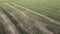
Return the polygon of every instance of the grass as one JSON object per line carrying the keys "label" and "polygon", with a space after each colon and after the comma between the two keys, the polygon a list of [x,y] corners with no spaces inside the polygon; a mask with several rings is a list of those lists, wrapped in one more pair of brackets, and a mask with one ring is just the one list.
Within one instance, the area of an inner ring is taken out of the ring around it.
{"label": "grass", "polygon": [[[8,30],[6,31],[7,32],[7,34],[14,34],[15,33],[15,34],[20,34],[21,33],[21,34],[60,34],[60,0],[2,0],[0,1],[0,7],[2,8],[0,9],[0,16],[1,16],[1,18],[0,19],[3,21],[1,23],[2,23],[2,26],[0,28],[1,29],[1,32],[2,32],[2,29],[1,28],[4,26],[4,24],[3,23],[4,21],[3,20],[4,20],[4,18],[6,19],[5,22],[6,24],[5,25],[7,25],[7,27],[4,28],[6,28],[9,27],[9,25],[12,25],[12,26],[10,26],[13,29],[13,27],[15,25],[16,28],[14,28],[16,30],[16,32],[18,32],[18,33],[16,33],[14,32],[14,33],[12,33],[12,30],[10,28],[8,28]],[[3,15],[7,15],[5,17],[3,17]],[[8,22],[6,23],[6,20],[7,20]],[[0,33],[0,34],[4,34],[4,33]],[[2,17],[3,19],[1,19]],[[9,31],[9,33],[7,31]],[[4,14],[2,15],[2,14]],[[8,25],[8,24],[10,24]],[[6,17],[6,18],[5,18]],[[13,24],[13,25],[12,25]],[[13,30],[14,31],[14,30]]]}

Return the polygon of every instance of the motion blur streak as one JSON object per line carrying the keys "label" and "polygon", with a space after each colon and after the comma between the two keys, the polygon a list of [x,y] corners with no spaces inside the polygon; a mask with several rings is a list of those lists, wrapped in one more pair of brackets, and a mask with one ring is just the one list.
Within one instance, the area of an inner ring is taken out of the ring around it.
{"label": "motion blur streak", "polygon": [[0,34],[60,34],[60,2],[59,4],[60,1],[58,0],[0,0]]}

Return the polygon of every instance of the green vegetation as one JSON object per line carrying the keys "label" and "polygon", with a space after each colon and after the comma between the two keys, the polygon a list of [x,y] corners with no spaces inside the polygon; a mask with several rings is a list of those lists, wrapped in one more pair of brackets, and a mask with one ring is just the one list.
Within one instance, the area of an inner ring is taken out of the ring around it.
{"label": "green vegetation", "polygon": [[0,34],[60,34],[60,0],[0,0],[0,24],[1,22],[0,29]]}

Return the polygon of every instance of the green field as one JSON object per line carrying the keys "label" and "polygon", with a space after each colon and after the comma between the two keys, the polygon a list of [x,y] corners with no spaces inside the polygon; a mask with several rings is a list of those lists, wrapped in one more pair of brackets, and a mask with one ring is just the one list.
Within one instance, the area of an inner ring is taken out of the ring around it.
{"label": "green field", "polygon": [[60,0],[0,0],[0,24],[1,22],[0,27],[0,34],[60,34]]}

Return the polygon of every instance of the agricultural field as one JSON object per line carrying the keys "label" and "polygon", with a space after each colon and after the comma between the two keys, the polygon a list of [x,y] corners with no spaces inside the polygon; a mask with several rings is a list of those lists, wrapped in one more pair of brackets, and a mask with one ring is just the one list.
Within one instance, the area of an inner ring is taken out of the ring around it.
{"label": "agricultural field", "polygon": [[60,0],[0,0],[0,34],[60,34]]}

